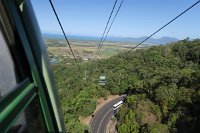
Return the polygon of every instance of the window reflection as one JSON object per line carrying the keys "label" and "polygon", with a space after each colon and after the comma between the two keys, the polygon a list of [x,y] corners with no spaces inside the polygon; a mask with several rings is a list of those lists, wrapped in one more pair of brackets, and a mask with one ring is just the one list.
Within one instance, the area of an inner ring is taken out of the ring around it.
{"label": "window reflection", "polygon": [[12,133],[42,133],[47,132],[46,129],[44,122],[43,116],[40,108],[39,103],[37,99],[34,99],[32,102],[25,110],[20,116],[12,127],[9,132]]}
{"label": "window reflection", "polygon": [[14,89],[17,84],[17,80],[16,76],[15,67],[9,51],[4,37],[2,33],[2,31],[0,28],[0,98],[9,93],[10,91]]}

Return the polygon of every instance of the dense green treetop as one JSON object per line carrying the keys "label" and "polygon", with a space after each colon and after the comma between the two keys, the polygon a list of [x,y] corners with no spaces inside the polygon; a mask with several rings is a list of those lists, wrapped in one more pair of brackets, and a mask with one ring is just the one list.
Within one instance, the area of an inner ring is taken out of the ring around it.
{"label": "dense green treetop", "polygon": [[[147,132],[151,133],[164,132],[200,132],[200,121],[199,117],[200,113],[200,65],[200,40],[197,39],[192,41],[185,40],[175,43],[163,46],[155,46],[144,49],[138,49],[128,54],[124,53],[121,53],[107,59],[102,59],[79,63],[79,68],[74,64],[69,65],[64,61],[58,64],[52,65],[52,67],[55,77],[62,106],[67,130],[71,132],[83,132],[83,129],[87,129],[88,127],[81,125],[78,116],[87,116],[93,113],[96,107],[96,102],[97,98],[104,96],[106,99],[109,94],[126,94],[128,95],[123,106],[116,115],[118,122],[117,129],[119,133],[129,133]],[[106,86],[99,86],[99,76],[103,75],[105,75],[107,79]]]}

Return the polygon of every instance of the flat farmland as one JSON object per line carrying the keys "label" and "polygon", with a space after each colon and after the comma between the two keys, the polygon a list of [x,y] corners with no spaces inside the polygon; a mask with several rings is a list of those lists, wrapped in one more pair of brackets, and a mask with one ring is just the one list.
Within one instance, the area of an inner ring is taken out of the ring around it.
{"label": "flat farmland", "polygon": [[[70,40],[70,43],[73,51],[76,57],[79,58],[83,59],[85,58],[89,59],[108,58],[120,52],[129,50],[131,48],[137,45],[136,44],[136,43],[118,42],[104,42],[100,51],[98,55],[97,53],[97,49],[98,45],[99,42],[95,41],[88,41],[74,40]],[[63,56],[67,57],[72,58],[72,55],[70,51],[69,47],[64,39],[45,39],[45,43],[47,46],[48,51],[51,55],[58,56]]]}

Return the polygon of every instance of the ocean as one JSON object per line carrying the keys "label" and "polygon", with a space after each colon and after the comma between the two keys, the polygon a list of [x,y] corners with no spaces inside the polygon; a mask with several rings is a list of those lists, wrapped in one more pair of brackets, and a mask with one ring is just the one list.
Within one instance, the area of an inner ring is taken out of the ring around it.
{"label": "ocean", "polygon": [[[73,40],[82,40],[89,41],[87,40],[95,41],[99,41],[100,39],[100,37],[96,37],[86,36],[72,35],[67,35],[67,38]],[[64,35],[60,34],[56,34],[42,33],[43,38],[47,38],[58,39],[64,39]]]}

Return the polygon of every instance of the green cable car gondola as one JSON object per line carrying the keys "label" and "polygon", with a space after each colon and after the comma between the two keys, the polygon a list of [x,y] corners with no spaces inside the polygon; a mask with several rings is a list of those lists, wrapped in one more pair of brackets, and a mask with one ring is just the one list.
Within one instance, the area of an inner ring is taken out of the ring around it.
{"label": "green cable car gondola", "polygon": [[100,76],[99,80],[99,84],[103,86],[104,85],[106,84],[106,76],[104,75],[102,76]]}
{"label": "green cable car gondola", "polygon": [[5,132],[53,132],[65,132],[64,122],[62,115],[57,92],[52,75],[50,67],[50,63],[47,55],[46,48],[42,40],[41,34],[33,9],[30,0],[0,0],[0,132],[4,133]]}

